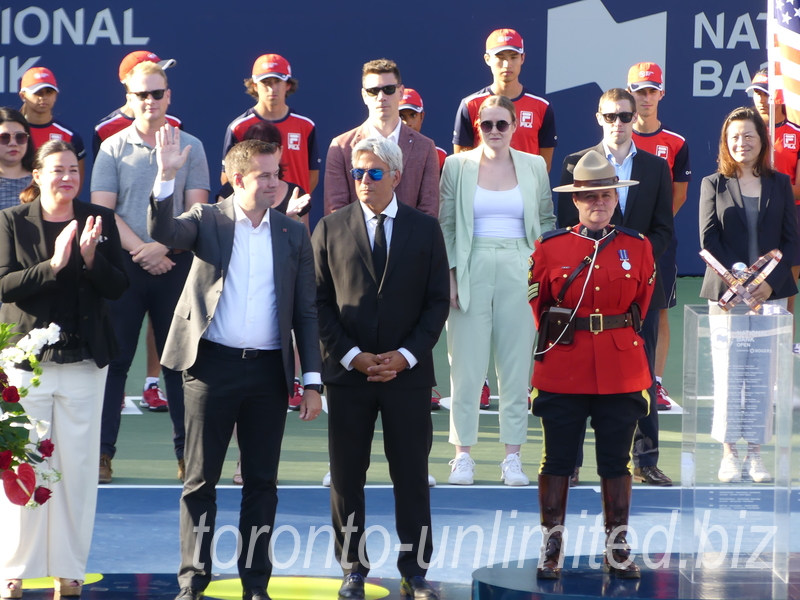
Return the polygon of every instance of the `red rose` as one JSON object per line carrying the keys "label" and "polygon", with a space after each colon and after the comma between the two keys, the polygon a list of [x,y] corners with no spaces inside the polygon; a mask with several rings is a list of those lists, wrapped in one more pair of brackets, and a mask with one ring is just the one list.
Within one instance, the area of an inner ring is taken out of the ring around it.
{"label": "red rose", "polygon": [[37,487],[33,495],[33,500],[37,503],[41,505],[48,501],[52,494],[51,490],[47,488],[39,486],[41,487]]}
{"label": "red rose", "polygon": [[12,461],[13,456],[11,450],[7,450],[0,453],[0,471],[4,471],[10,468]]}
{"label": "red rose", "polygon": [[43,458],[49,458],[52,454],[54,449],[54,445],[50,439],[44,439],[39,442],[38,448],[39,452]]}
{"label": "red rose", "polygon": [[17,388],[14,386],[8,386],[3,390],[2,395],[2,399],[6,402],[11,403],[15,403],[19,402],[20,397]]}

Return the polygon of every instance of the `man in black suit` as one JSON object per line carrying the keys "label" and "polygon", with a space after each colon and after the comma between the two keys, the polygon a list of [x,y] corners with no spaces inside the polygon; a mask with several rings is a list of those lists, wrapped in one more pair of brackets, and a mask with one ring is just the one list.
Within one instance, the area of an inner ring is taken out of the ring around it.
{"label": "man in black suit", "polygon": [[[637,231],[649,238],[657,262],[670,243],[673,229],[672,200],[672,184],[668,163],[660,157],[636,149],[632,136],[637,114],[635,100],[629,92],[620,88],[612,88],[601,96],[596,117],[604,132],[603,141],[596,146],[567,156],[563,164],[560,185],[573,184],[573,169],[582,156],[590,150],[594,150],[607,158],[614,166],[620,180],[632,179],[641,182],[638,186],[621,189],[619,201],[611,222]],[[650,397],[650,414],[639,421],[634,442],[634,480],[654,485],[671,486],[673,481],[658,468],[658,415],[656,403],[655,382],[653,378],[653,384],[648,390]],[[659,311],[667,305],[657,268],[657,278],[652,300],[641,331],[653,375],[658,329]],[[558,200],[558,226],[563,227],[578,224],[578,215],[570,193],[560,193]]]}
{"label": "man in black suit", "polygon": [[432,552],[430,504],[427,467],[432,438],[429,395],[435,382],[432,352],[449,312],[448,263],[443,239],[437,220],[398,201],[393,191],[400,181],[403,162],[402,152],[395,142],[381,138],[366,138],[353,147],[351,176],[356,180],[357,202],[341,208],[318,223],[312,241],[315,256],[320,334],[323,347],[323,380],[327,387],[332,517],[336,538],[336,553],[345,575],[338,597],[346,599],[364,599],[364,579],[370,567],[363,542],[365,515],[364,490],[376,417],[381,414],[384,433],[384,445],[394,487],[397,532],[402,546],[398,559],[402,594],[417,598],[435,600],[439,597],[424,578]]}
{"label": "man in black suit", "polygon": [[181,591],[175,600],[197,600],[212,578],[211,546],[216,514],[215,490],[235,424],[237,426],[244,480],[239,527],[241,542],[238,564],[245,600],[269,600],[266,590],[272,568],[268,552],[277,504],[277,473],[286,414],[286,399],[294,377],[293,329],[306,382],[300,413],[301,420],[314,420],[321,410],[320,358],[311,245],[305,226],[271,209],[276,197],[280,170],[276,145],[254,140],[239,143],[226,155],[226,172],[234,190],[233,197],[214,205],[197,204],[189,211],[174,219],[171,193],[175,174],[188,155],[189,147],[180,152],[179,131],[167,125],[156,136],[159,171],[151,200],[148,230],[154,239],[170,247],[194,252],[194,261],[176,309],[162,356],[164,366],[184,373],[186,416],[186,479],[181,500],[181,564],[179,575]]}

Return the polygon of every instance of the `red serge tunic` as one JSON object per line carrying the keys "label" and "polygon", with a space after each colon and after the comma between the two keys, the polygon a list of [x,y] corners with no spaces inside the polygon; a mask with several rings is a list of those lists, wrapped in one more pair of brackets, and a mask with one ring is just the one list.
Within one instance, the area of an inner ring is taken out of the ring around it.
{"label": "red serge tunic", "polygon": [[[594,333],[587,330],[576,330],[572,344],[554,344],[544,355],[544,360],[535,362],[532,384],[536,389],[557,393],[588,394],[613,394],[639,391],[648,388],[652,381],[642,339],[631,326]],[[643,319],[652,296],[655,267],[650,241],[633,230],[617,227],[618,234],[598,255],[593,267],[586,266],[568,288],[561,307],[573,309],[578,303],[588,274],[590,278],[576,316],[585,318],[592,314],[612,316],[628,313],[632,303],[638,303]],[[531,259],[528,296],[538,330],[542,313],[556,304],[556,299],[568,277],[584,258],[593,256],[596,241],[578,233],[580,226],[547,232],[536,241]]]}

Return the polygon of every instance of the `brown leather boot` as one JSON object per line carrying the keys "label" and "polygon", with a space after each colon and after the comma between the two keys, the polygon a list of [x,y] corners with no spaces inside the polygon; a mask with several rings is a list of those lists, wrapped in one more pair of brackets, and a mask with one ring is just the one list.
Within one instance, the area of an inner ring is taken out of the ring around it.
{"label": "brown leather boot", "polygon": [[[604,555],[604,569],[619,578],[628,579],[635,579],[640,578],[639,569],[630,557],[630,549],[626,540],[632,490],[632,475],[611,479],[601,479],[602,502],[605,521],[606,543],[606,549]],[[621,527],[625,527],[623,531],[614,531]]]}
{"label": "brown leather boot", "polygon": [[564,553],[562,546],[562,540],[570,479],[570,476],[557,476],[540,474],[538,480],[538,491],[543,542],[537,574],[537,579],[560,579]]}

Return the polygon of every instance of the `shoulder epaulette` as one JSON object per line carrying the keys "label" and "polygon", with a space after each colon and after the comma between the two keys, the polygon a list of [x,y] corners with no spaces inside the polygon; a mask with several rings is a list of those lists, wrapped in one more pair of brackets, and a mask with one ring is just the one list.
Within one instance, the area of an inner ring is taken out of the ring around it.
{"label": "shoulder epaulette", "polygon": [[615,229],[621,233],[623,233],[635,238],[644,239],[645,237],[644,235],[632,229],[620,226],[616,226]]}
{"label": "shoulder epaulette", "polygon": [[552,238],[569,232],[572,228],[568,227],[567,228],[563,228],[551,230],[540,235],[538,239],[540,243],[547,240]]}

